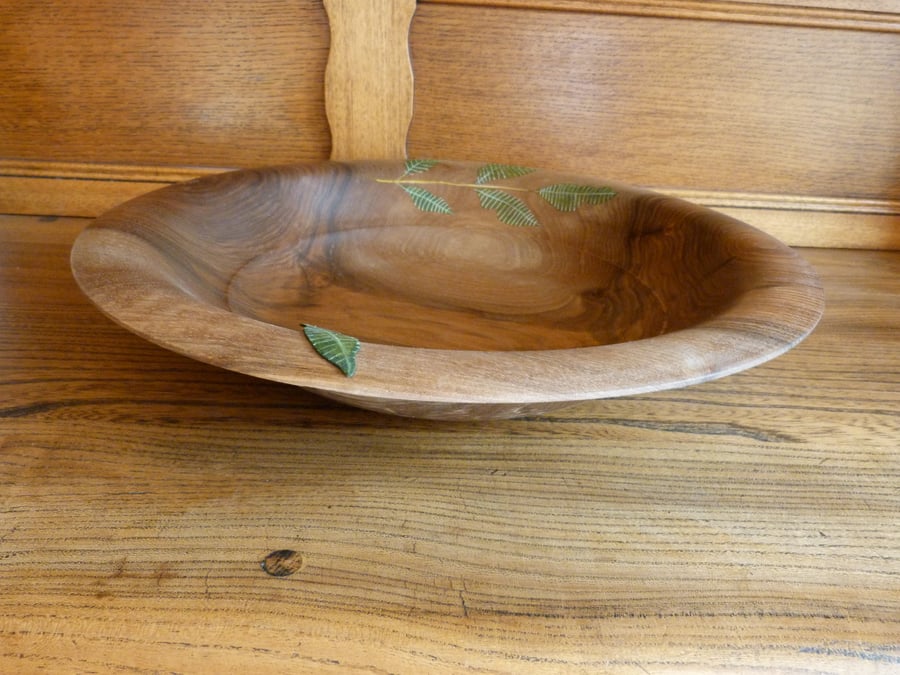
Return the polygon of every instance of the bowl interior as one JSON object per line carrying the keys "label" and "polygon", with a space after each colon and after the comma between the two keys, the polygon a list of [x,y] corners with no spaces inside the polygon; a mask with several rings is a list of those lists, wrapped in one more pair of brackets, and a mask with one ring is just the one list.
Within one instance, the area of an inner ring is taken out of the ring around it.
{"label": "bowl interior", "polygon": [[327,165],[316,171],[294,170],[268,176],[264,182],[251,173],[206,180],[175,189],[158,206],[166,209],[166,219],[148,225],[132,221],[131,230],[150,241],[176,263],[170,279],[186,293],[242,316],[293,329],[312,324],[343,332],[372,343],[436,349],[507,351],[561,349],[603,345],[649,338],[690,326],[724,310],[745,290],[754,265],[741,252],[741,238],[724,237],[719,222],[679,202],[614,184],[610,201],[563,211],[543,201],[537,191],[550,184],[586,184],[581,179],[539,172],[492,184],[502,187],[514,185],[539,224],[516,226],[502,221],[494,211],[481,205],[473,165],[436,165],[420,183],[452,205],[452,214],[423,212],[406,192],[402,180],[402,165],[371,164],[349,168]]}
{"label": "bowl interior", "polygon": [[[307,387],[346,402],[398,414],[443,418],[499,417],[544,411],[565,402],[643,392],[695,383],[757,365],[791,348],[814,328],[824,308],[821,287],[814,272],[789,247],[742,223],[690,203],[615,183],[502,165],[414,161],[304,164],[226,173],[168,187],[132,200],[101,216],[79,236],[72,253],[73,272],[85,293],[114,320],[154,342],[197,359],[248,374]],[[301,330],[307,323],[353,336],[362,342],[357,373],[349,379],[314,351]]]}

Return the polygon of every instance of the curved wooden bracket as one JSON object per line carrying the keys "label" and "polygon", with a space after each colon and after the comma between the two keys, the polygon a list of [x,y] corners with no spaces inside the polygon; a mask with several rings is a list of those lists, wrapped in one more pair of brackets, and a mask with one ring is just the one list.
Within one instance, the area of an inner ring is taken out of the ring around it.
{"label": "curved wooden bracket", "polygon": [[406,139],[413,112],[413,77],[408,44],[409,29],[416,4],[414,0],[324,0],[331,31],[331,46],[325,77],[325,95],[326,111],[332,134],[332,160],[367,159],[400,159],[406,157]]}

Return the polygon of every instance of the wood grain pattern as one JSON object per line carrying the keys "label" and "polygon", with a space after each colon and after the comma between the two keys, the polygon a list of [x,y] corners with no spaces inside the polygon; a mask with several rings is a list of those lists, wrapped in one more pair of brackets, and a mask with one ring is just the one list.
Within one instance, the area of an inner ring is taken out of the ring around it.
{"label": "wood grain pattern", "polygon": [[[791,246],[900,250],[900,202],[878,199],[816,198],[766,194],[735,193],[681,189],[664,189],[665,194],[717,210],[760,229]],[[4,160],[0,159],[0,212],[36,215],[61,214],[96,217],[130,199],[172,183],[224,171],[207,167],[141,166]]]}
{"label": "wood grain pattern", "polygon": [[[821,274],[831,303],[821,325],[803,345],[776,361],[726,379],[681,390],[583,404],[551,417],[472,424],[404,420],[344,407],[289,387],[212,368],[153,346],[104,319],[79,292],[66,267],[69,248],[85,222],[4,217],[0,227],[0,672],[341,672],[822,673],[890,673],[900,667],[900,547],[895,517],[900,509],[900,351],[900,254],[880,252],[804,251]],[[291,574],[271,576],[260,564],[282,550],[277,568]]]}
{"label": "wood grain pattern", "polygon": [[406,138],[413,110],[413,75],[409,58],[408,36],[410,23],[416,7],[416,0],[324,0],[331,31],[331,44],[325,78],[325,98],[332,139],[331,158],[335,160],[380,159],[401,159],[406,157]]}
{"label": "wood grain pattern", "polygon": [[220,172],[225,169],[208,167],[150,166],[73,162],[48,162],[32,160],[0,160],[0,212],[37,215],[64,214],[86,217],[95,217],[130,199],[166,185]]}
{"label": "wood grain pattern", "polygon": [[[460,419],[531,414],[569,402],[680,386],[732,373],[775,357],[797,344],[814,328],[822,312],[823,294],[813,271],[791,250],[750,227],[694,205],[615,183],[544,171],[480,182],[481,164],[429,161],[427,171],[412,174],[404,161],[306,164],[216,175],[157,191],[112,210],[80,237],[72,253],[72,266],[81,287],[110,317],[157,343],[212,364],[313,389],[364,407],[405,415]],[[358,373],[349,380],[320,358],[298,331],[307,323],[361,339]],[[616,196],[599,204],[556,204],[540,191],[571,186]],[[516,226],[517,220],[485,206],[485,196],[509,198],[533,220],[533,226]],[[432,213],[416,204],[407,190],[424,190],[453,213]]]}
{"label": "wood grain pattern", "polygon": [[[411,153],[479,160],[500,159],[612,177],[677,195],[707,195],[700,203],[723,209],[793,245],[897,248],[900,175],[896,164],[898,128],[897,32],[900,14],[895,0],[842,0],[741,2],[682,0],[477,0],[423,1],[410,35],[419,85],[410,140]],[[89,3],[8,3],[0,8],[0,127],[10,132],[0,135],[0,212],[95,215],[152,187],[153,180],[134,180],[131,164],[155,170],[250,166],[326,158],[332,152],[323,91],[330,34],[321,2],[223,0],[171,10],[167,3],[104,2]],[[408,112],[408,68],[405,61],[392,65],[405,73],[396,90],[374,85],[355,94],[403,102],[399,115],[370,102],[352,126],[365,138],[399,138]],[[82,169],[91,163],[121,167],[121,174],[102,177]],[[388,70],[368,51],[364,64],[376,79]],[[9,169],[25,161],[42,170],[24,176]],[[372,3],[347,3],[347,9],[364,12]],[[401,142],[394,140],[391,155],[401,156]],[[876,210],[848,208],[847,204],[875,205]],[[384,29],[398,35],[402,21]]]}
{"label": "wood grain pattern", "polygon": [[177,8],[161,0],[122,3],[116,0],[84,2],[25,0],[0,6],[0,129],[0,158],[58,161],[207,166],[243,166],[328,157],[330,142],[322,87],[329,45],[327,17],[319,0],[262,0],[249,3],[226,0],[181,3]]}
{"label": "wood grain pattern", "polygon": [[[896,161],[900,124],[900,89],[896,65],[900,60],[900,42],[894,34],[583,13],[424,4],[418,9],[410,36],[417,81],[417,100],[409,141],[410,156],[437,155],[479,161],[485,158],[614,177],[632,184],[678,189],[823,198],[880,199],[895,202],[900,198],[900,167]],[[452,55],[443,47],[454,44]]]}
{"label": "wood grain pattern", "polygon": [[894,0],[819,0],[807,3],[799,3],[794,0],[760,0],[753,2],[734,0],[554,0],[420,0],[421,4],[465,5],[519,9],[563,11],[584,13],[655,17],[773,25],[799,26],[900,33],[900,5]]}

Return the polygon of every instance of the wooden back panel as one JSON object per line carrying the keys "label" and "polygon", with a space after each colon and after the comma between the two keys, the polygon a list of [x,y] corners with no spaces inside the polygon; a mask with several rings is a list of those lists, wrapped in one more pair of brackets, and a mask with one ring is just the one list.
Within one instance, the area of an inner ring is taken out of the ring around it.
{"label": "wooden back panel", "polygon": [[[415,77],[415,100],[407,147],[410,155],[526,163],[651,186],[729,212],[796,245],[900,248],[900,5],[894,0],[817,0],[816,4],[679,0],[420,0],[408,35]],[[0,212],[94,215],[126,198],[165,183],[224,168],[351,156],[357,150],[332,148],[324,89],[332,36],[322,0],[242,0],[178,3],[121,1],[72,2],[23,0],[0,9]],[[380,80],[376,66],[356,88],[330,84],[330,91],[345,103],[385,88],[401,108],[409,90],[394,83],[399,65],[387,60],[393,70]],[[406,123],[393,119],[387,107],[379,116],[359,115],[339,132],[367,122],[390,138]],[[378,27],[385,40],[407,39],[402,19]],[[333,1],[331,11],[350,12],[360,4]],[[341,33],[342,48],[358,39]],[[355,21],[363,36],[372,22]]]}
{"label": "wooden back panel", "polygon": [[256,2],[205,2],[25,0],[6,3],[0,13],[0,57],[3,68],[0,113],[5,121],[0,139],[0,157],[39,161],[94,162],[170,166],[228,166],[327,157],[330,143],[322,87],[329,46],[327,17],[320,3],[267,0]]}
{"label": "wooden back panel", "polygon": [[896,246],[900,241],[900,161],[900,16],[880,17],[835,8],[813,12],[776,3],[769,7],[739,3],[648,3],[527,0],[480,2],[425,2],[418,11],[411,38],[416,75],[416,112],[410,134],[410,153],[427,156],[442,153],[465,159],[492,159],[573,170],[650,186],[727,210],[796,244],[849,246]]}

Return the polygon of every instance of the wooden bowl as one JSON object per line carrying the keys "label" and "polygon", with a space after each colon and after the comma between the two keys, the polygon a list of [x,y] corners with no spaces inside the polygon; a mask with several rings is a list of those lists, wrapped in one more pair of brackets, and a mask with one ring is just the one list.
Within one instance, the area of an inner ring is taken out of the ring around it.
{"label": "wooden bowl", "polygon": [[[813,270],[789,248],[755,229],[716,212],[669,197],[613,183],[509,166],[411,160],[407,162],[314,163],[226,173],[167,187],[129,201],[97,219],[76,239],[71,258],[74,275],[86,295],[112,319],[154,343],[201,361],[257,377],[293,384],[356,406],[406,416],[447,419],[509,417],[543,412],[576,401],[634,394],[698,383],[755,366],[792,348],[814,328],[824,308],[823,291]],[[302,326],[313,325],[359,339],[356,370],[350,378],[314,348]]]}

